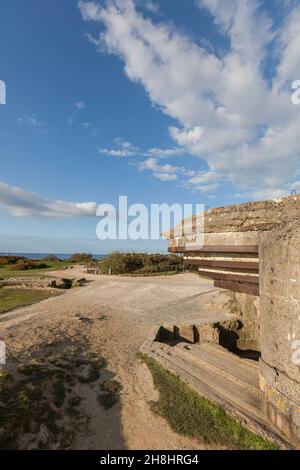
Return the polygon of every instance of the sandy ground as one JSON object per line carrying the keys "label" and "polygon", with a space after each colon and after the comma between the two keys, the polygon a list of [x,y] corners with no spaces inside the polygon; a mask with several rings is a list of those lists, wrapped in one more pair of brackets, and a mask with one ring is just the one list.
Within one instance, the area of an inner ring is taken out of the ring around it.
{"label": "sandy ground", "polygon": [[[195,274],[185,274],[174,276],[135,278],[131,277],[103,276],[88,275],[76,269],[64,272],[64,277],[85,277],[91,281],[87,286],[68,291],[61,296],[0,316],[0,339],[6,342],[8,355],[31,354],[43,348],[45,354],[52,354],[55,349],[63,347],[64,341],[80,342],[88,350],[104,356],[109,363],[105,371],[106,377],[115,377],[123,384],[123,390],[120,403],[108,411],[101,410],[95,396],[90,395],[84,400],[85,412],[90,418],[88,427],[77,431],[73,449],[195,449],[204,448],[197,442],[174,433],[165,421],[151,412],[148,401],[157,399],[157,393],[153,386],[152,379],[147,367],[139,362],[136,357],[137,352],[155,325],[172,322],[192,324],[193,322],[218,321],[227,317],[221,312],[222,295],[209,281],[202,280]],[[220,308],[216,305],[219,298]]]}

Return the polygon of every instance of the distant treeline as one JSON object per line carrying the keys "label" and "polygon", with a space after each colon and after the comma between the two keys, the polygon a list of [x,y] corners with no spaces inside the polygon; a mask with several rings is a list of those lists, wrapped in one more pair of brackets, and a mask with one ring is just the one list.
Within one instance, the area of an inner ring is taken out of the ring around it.
{"label": "distant treeline", "polygon": [[61,263],[89,263],[93,261],[93,257],[91,254],[81,253],[75,253],[67,260],[62,260],[58,257],[54,255],[48,255],[40,260],[35,260],[28,258],[24,256],[0,256],[0,267],[4,267],[6,266],[16,270],[42,269],[50,268]]}

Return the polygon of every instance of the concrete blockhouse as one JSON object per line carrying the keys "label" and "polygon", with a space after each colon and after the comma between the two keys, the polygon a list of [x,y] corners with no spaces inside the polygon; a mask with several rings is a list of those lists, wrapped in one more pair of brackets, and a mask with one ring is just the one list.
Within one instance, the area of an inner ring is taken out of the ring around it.
{"label": "concrete blockhouse", "polygon": [[238,315],[243,325],[239,333],[238,343],[239,349],[259,351],[260,355],[259,369],[262,410],[275,428],[279,430],[293,445],[300,446],[300,195],[275,200],[255,202],[206,210],[203,219],[192,216],[164,235],[169,241],[169,252],[182,254],[185,266],[193,266],[201,276],[213,279],[215,285],[230,292],[230,310]]}

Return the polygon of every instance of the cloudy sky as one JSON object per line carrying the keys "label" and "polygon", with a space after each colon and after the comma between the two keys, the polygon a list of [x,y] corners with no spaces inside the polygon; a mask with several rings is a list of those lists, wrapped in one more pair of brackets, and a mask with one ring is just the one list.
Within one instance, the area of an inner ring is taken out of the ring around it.
{"label": "cloudy sky", "polygon": [[[128,0],[106,0],[91,2],[71,0],[31,0],[14,2],[2,0],[0,20],[0,80],[6,81],[7,105],[0,105],[0,251],[42,251],[71,252],[79,249],[102,253],[112,248],[133,249],[136,245],[123,243],[106,244],[97,240],[95,210],[98,203],[117,204],[119,195],[128,195],[129,203],[202,203],[210,207],[290,194],[292,189],[300,190],[300,106],[292,103],[292,83],[300,78],[300,2],[292,0]],[[143,242],[138,249],[163,250],[165,243]]]}

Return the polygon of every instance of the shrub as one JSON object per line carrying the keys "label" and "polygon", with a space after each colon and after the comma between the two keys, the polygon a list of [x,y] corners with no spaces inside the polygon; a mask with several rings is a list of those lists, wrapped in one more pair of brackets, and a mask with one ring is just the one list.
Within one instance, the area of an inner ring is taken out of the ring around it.
{"label": "shrub", "polygon": [[99,261],[99,266],[103,273],[108,273],[110,268],[112,274],[127,274],[134,273],[138,274],[149,273],[161,273],[173,271],[180,271],[182,268],[182,259],[175,255],[168,255],[158,254],[150,255],[143,253],[128,253],[114,252],[100,262]]}
{"label": "shrub", "polygon": [[50,254],[50,255],[45,256],[43,259],[43,261],[50,262],[59,262],[62,260],[55,255]]}
{"label": "shrub", "polygon": [[20,270],[43,269],[44,269],[48,267],[45,263],[37,263],[36,261],[28,259],[20,259],[15,266],[15,269]]}
{"label": "shrub", "polygon": [[0,259],[0,266],[11,265],[13,265],[17,263],[18,261],[26,259],[24,257],[12,256],[1,256]]}
{"label": "shrub", "polygon": [[93,261],[93,256],[92,254],[82,253],[76,253],[72,255],[70,259],[70,262],[79,263],[89,263]]}

